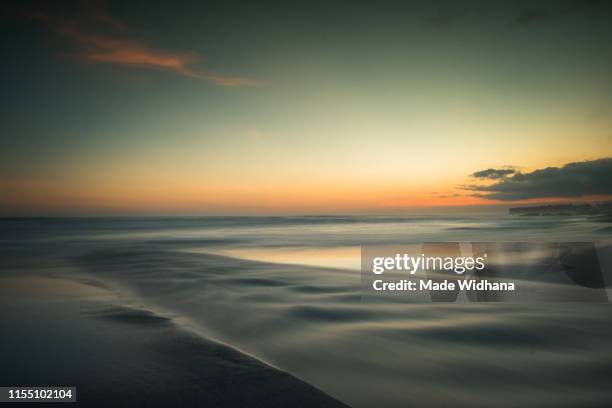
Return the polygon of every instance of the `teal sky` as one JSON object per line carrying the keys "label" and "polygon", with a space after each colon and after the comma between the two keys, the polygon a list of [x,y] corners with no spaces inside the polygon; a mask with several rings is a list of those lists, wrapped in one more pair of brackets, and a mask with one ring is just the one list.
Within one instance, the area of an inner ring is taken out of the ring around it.
{"label": "teal sky", "polygon": [[0,137],[2,213],[140,212],[199,213],[341,211],[382,210],[414,206],[475,204],[480,200],[460,190],[473,172],[489,167],[512,166],[526,171],[611,156],[612,150],[612,10],[608,2],[403,2],[392,4],[342,2],[297,4],[204,2],[96,2],[86,6],[70,2],[14,2],[4,6],[2,22],[2,133]]}

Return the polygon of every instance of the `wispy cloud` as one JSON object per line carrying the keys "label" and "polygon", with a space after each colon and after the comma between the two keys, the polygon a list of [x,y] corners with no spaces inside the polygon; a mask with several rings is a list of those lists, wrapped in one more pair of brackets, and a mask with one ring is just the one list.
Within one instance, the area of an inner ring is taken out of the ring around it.
{"label": "wispy cloud", "polygon": [[231,87],[236,87],[262,84],[262,82],[258,80],[249,78],[234,76],[222,75],[209,72],[203,72],[204,76],[210,81],[215,84],[220,86]]}
{"label": "wispy cloud", "polygon": [[76,55],[82,60],[94,63],[104,63],[145,68],[153,68],[173,71],[180,74],[191,77],[198,77],[202,76],[191,66],[199,60],[199,56],[195,53],[179,52],[169,52],[154,49],[142,42],[137,40],[86,33],[68,25],[62,25],[56,29],[60,35],[71,42],[77,48]]}
{"label": "wispy cloud", "polygon": [[248,133],[249,138],[251,141],[258,142],[262,141],[268,138],[268,135],[267,135],[261,131],[256,129],[251,129]]}
{"label": "wispy cloud", "polygon": [[91,7],[79,8],[71,14],[61,13],[43,9],[21,10],[21,14],[27,14],[28,19],[45,23],[61,39],[63,43],[71,48],[71,54],[83,61],[90,63],[118,65],[133,68],[166,70],[188,77],[205,79],[218,86],[227,87],[240,87],[260,84],[260,81],[250,78],[216,73],[201,67],[203,59],[199,53],[192,51],[171,51],[154,46],[149,42],[133,34],[128,24],[121,20],[110,15],[101,7]]}

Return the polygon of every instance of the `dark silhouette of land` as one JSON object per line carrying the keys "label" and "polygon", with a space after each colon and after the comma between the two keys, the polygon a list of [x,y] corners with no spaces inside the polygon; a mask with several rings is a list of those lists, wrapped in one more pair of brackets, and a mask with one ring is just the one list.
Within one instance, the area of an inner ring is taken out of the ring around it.
{"label": "dark silhouette of land", "polygon": [[509,213],[514,215],[537,216],[555,216],[578,215],[599,215],[612,216],[612,201],[608,201],[606,202],[587,204],[556,204],[546,205],[526,206],[509,208]]}

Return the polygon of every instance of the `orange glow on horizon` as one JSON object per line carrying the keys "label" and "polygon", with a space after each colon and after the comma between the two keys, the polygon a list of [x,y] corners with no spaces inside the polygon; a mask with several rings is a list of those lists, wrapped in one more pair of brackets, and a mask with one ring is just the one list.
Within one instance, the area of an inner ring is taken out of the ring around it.
{"label": "orange glow on horizon", "polygon": [[502,202],[478,198],[449,186],[447,193],[433,193],[427,189],[409,190],[398,186],[369,186],[365,187],[335,184],[306,186],[298,184],[253,185],[249,186],[213,185],[168,185],[117,183],[110,185],[99,185],[86,189],[78,185],[67,188],[63,185],[41,182],[28,184],[27,188],[22,184],[4,182],[0,187],[10,193],[5,195],[1,204],[5,207],[22,208],[40,212],[46,210],[51,212],[65,210],[102,212],[187,213],[289,213],[390,212],[422,208],[474,206],[483,205],[515,205],[540,203],[604,201],[607,197],[599,196],[583,197],[578,199],[556,198]]}

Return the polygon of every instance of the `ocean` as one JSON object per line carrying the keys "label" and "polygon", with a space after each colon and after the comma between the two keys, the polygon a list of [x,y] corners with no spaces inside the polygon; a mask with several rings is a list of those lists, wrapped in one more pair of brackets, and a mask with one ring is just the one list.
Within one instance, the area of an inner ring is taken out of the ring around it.
{"label": "ocean", "polygon": [[70,218],[7,218],[0,220],[0,263],[3,276],[32,276],[67,279],[112,289],[128,303],[164,313],[205,338],[218,341],[291,374],[350,406],[438,406],[475,407],[546,406],[563,407],[608,406],[612,401],[612,349],[612,308],[608,302],[503,303],[451,303],[364,301],[361,283],[360,246],[406,243],[483,241],[496,242],[591,242],[612,239],[609,223],[585,216],[519,216],[500,213],[424,214],[404,216],[126,217]]}

